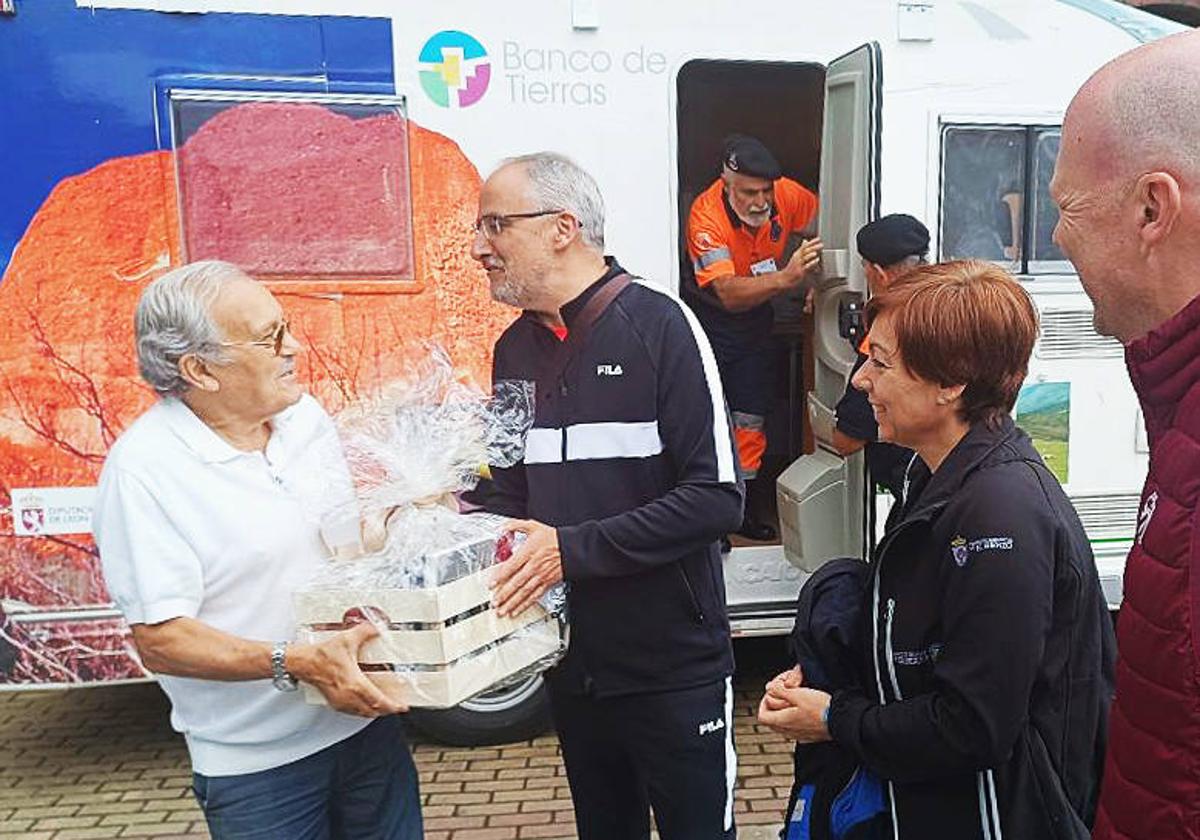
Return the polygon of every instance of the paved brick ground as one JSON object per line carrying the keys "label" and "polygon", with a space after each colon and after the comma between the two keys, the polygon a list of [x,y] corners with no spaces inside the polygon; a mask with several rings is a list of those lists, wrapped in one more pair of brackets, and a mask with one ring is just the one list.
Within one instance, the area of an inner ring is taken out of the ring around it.
{"label": "paved brick ground", "polygon": [[[154,685],[132,685],[64,692],[0,693],[0,837],[26,840],[123,837],[204,838],[208,835],[189,789],[190,775],[183,741],[169,727],[167,702]],[[571,804],[555,737],[547,736],[529,742],[492,748],[452,749],[414,739],[414,753],[420,772],[428,840],[508,840],[574,837]],[[735,735],[740,759],[735,808],[743,840],[775,838],[791,775],[790,748],[782,739],[754,723],[753,710],[764,678],[775,671],[781,649],[777,639],[738,643],[739,659],[744,662],[737,680]]]}

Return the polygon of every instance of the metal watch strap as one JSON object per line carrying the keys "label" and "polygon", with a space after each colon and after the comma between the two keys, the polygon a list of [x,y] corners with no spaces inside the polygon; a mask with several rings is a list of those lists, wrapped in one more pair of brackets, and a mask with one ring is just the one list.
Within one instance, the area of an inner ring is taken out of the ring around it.
{"label": "metal watch strap", "polygon": [[285,665],[288,642],[275,642],[271,652],[272,681],[275,688],[281,691],[295,691],[298,686],[297,680],[287,671]]}

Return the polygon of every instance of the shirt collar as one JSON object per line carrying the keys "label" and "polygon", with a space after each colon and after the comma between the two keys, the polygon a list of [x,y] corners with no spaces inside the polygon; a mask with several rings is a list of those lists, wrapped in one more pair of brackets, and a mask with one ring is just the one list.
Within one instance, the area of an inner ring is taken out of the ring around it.
{"label": "shirt collar", "polygon": [[911,485],[909,499],[904,519],[917,518],[945,505],[964,483],[970,475],[990,459],[994,452],[1002,446],[1009,445],[1013,452],[1007,457],[1033,459],[1038,457],[1023,432],[1018,428],[1010,415],[1002,414],[993,426],[980,421],[971,425],[966,434],[945,457],[937,471],[931,474],[927,465],[918,457],[909,470]]}
{"label": "shirt collar", "polygon": [[605,256],[606,271],[603,275],[587,287],[575,298],[563,305],[560,309],[560,314],[568,329],[580,313],[588,301],[600,288],[606,281],[624,272],[613,256]]}
{"label": "shirt collar", "polygon": [[[162,404],[170,429],[205,463],[225,463],[253,453],[239,450],[219,435],[193,412],[179,397],[164,397]],[[282,432],[293,418],[299,405],[299,401],[271,418],[272,433],[267,447],[275,449]]]}
{"label": "shirt collar", "polygon": [[1133,386],[1145,406],[1175,406],[1200,380],[1200,295],[1174,316],[1145,335],[1131,342],[1126,348],[1126,359]]}

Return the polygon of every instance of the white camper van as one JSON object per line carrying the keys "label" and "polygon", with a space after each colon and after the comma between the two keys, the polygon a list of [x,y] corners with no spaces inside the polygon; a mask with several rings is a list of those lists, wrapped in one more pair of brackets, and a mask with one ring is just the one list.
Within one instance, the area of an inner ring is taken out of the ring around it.
{"label": "white camper van", "polygon": [[[223,236],[179,152],[217,115],[252,103],[316,107],[356,118],[398,113],[408,127],[404,147],[377,170],[403,187],[390,193],[401,243],[386,266],[339,271],[335,246],[321,271],[286,265],[287,251],[262,275],[327,349],[309,370],[335,410],[361,393],[346,360],[374,317],[389,319],[395,340],[435,337],[481,372],[504,317],[477,299],[484,280],[466,255],[480,176],[507,155],[547,148],[570,154],[597,177],[607,201],[607,248],[631,271],[674,291],[690,279],[681,233],[691,200],[715,178],[722,138],[734,131],[756,135],[771,147],[789,175],[819,193],[823,264],[812,316],[779,307],[780,399],[772,418],[768,467],[777,478],[778,544],[734,544],[725,568],[734,635],[786,633],[803,575],[834,556],[865,554],[872,540],[876,495],[867,489],[860,455],[842,460],[831,447],[832,414],[855,356],[843,324],[866,290],[853,234],[882,213],[907,212],[927,222],[934,259],[972,257],[997,261],[1022,278],[1041,312],[1042,332],[1016,412],[1076,505],[1093,545],[1109,602],[1120,604],[1122,563],[1133,533],[1147,447],[1119,345],[1094,334],[1087,297],[1051,237],[1057,214],[1047,195],[1063,110],[1083,79],[1111,57],[1179,27],[1108,0],[802,0],[763,10],[730,0],[527,0],[514,4],[469,0],[402,5],[375,0],[342,0],[335,13],[318,0],[17,0],[15,17],[0,16],[0,95],[16,116],[0,145],[13,167],[15,201],[0,211],[0,316],[10,327],[0,342],[0,372],[11,385],[0,399],[0,452],[9,511],[0,580],[0,687],[21,688],[146,678],[98,577],[85,514],[102,453],[146,398],[116,399],[137,389],[135,374],[114,364],[95,373],[55,347],[54,324],[70,322],[71,350],[104,345],[136,296],[106,289],[135,285],[165,266],[206,255],[237,259],[246,242]],[[528,735],[545,723],[544,697],[538,678],[424,719],[444,739],[470,743]],[[277,201],[329,216],[329,238],[338,242],[337,179],[374,164],[360,159],[308,170]],[[22,319],[73,298],[53,284],[82,282],[96,281],[73,308],[21,329]],[[231,131],[207,152],[255,159]],[[114,73],[73,74],[71,58],[86,54]],[[58,425],[53,410],[60,391],[80,410]],[[56,225],[76,231],[74,239],[46,235]]]}

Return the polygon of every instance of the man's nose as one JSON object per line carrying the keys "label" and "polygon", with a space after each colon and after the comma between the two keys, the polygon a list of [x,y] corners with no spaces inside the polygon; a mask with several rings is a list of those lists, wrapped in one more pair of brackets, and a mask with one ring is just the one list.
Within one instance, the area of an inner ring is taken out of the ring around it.
{"label": "man's nose", "polygon": [[294,356],[301,352],[303,347],[296,337],[293,334],[289,328],[284,334],[283,339],[280,345],[280,355],[286,357]]}
{"label": "man's nose", "polygon": [[491,253],[490,244],[482,230],[476,230],[474,234],[470,251],[472,257],[477,260],[481,260],[486,256]]}

